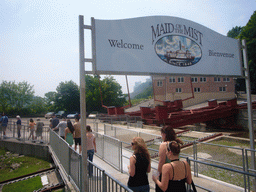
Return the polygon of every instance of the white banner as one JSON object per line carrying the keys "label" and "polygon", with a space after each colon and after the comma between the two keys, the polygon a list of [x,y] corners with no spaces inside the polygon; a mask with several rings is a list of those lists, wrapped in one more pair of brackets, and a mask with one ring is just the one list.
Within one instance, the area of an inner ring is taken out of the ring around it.
{"label": "white banner", "polygon": [[143,75],[162,74],[184,74],[207,75],[217,75],[238,76],[242,76],[241,59],[241,52],[239,40],[233,39],[222,35],[201,25],[191,21],[175,17],[161,16],[153,16],[151,17],[146,17],[118,20],[95,20],[95,31],[96,43],[95,47],[96,61],[94,68],[99,74],[139,74]]}

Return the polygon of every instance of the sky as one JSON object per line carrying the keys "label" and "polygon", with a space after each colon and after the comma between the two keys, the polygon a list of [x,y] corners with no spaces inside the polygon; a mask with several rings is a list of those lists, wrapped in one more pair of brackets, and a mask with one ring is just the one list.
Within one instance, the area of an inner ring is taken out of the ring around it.
{"label": "sky", "polygon": [[[45,93],[52,91],[56,91],[57,86],[62,82],[73,80],[79,86],[79,42],[78,19],[79,15],[84,15],[84,25],[91,25],[91,17],[98,19],[120,19],[149,16],[173,16],[193,21],[211,29],[223,35],[227,35],[228,31],[237,26],[245,26],[256,9],[256,0],[149,0],[71,0],[0,0],[0,82],[4,81],[27,82],[34,87],[35,95],[43,97]],[[85,30],[85,58],[92,58],[90,30]],[[151,77],[145,76],[128,76],[128,88],[131,93],[136,82],[142,82]],[[127,94],[127,84],[125,76],[114,76],[123,88],[123,92]],[[86,70],[90,69],[90,64],[86,63]]]}

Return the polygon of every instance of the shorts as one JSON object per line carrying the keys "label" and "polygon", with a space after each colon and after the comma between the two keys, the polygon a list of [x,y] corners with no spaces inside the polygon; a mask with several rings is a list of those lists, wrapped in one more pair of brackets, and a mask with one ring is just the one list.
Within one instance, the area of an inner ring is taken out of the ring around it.
{"label": "shorts", "polygon": [[1,126],[1,131],[5,132],[7,128],[7,126]]}
{"label": "shorts", "polygon": [[75,142],[75,145],[81,145],[81,138],[74,138]]}

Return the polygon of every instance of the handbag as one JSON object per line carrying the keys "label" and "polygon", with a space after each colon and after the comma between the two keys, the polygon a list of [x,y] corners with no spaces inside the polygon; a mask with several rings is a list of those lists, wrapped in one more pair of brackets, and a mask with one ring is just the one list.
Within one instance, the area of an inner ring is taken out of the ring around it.
{"label": "handbag", "polygon": [[191,185],[192,185],[192,189],[190,188],[189,190],[188,188],[188,192],[197,192],[195,185],[193,181],[193,179]]}

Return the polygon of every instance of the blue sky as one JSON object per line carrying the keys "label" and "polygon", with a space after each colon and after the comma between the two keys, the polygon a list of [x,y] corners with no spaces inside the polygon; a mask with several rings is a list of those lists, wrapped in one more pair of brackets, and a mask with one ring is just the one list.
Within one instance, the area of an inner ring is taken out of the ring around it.
{"label": "blue sky", "polygon": [[[138,17],[159,15],[179,17],[193,21],[205,26],[225,36],[229,30],[236,26],[245,26],[253,13],[256,9],[256,0],[250,0],[162,0],[112,0],[108,1],[102,0],[93,0],[89,1],[75,0],[71,1],[65,0],[0,0],[0,81],[6,80],[18,82],[25,81],[34,86],[35,95],[44,97],[44,94],[50,91],[55,91],[60,82],[72,80],[79,85],[79,55],[78,16],[83,14],[85,25],[91,25],[91,17],[98,19],[120,19]],[[135,82],[142,81],[149,77],[133,76],[128,76],[129,89],[132,93]],[[86,30],[85,35],[86,57],[91,58],[90,30]],[[124,76],[115,76],[117,80],[123,87],[123,92],[127,92],[126,85],[126,81]]]}

